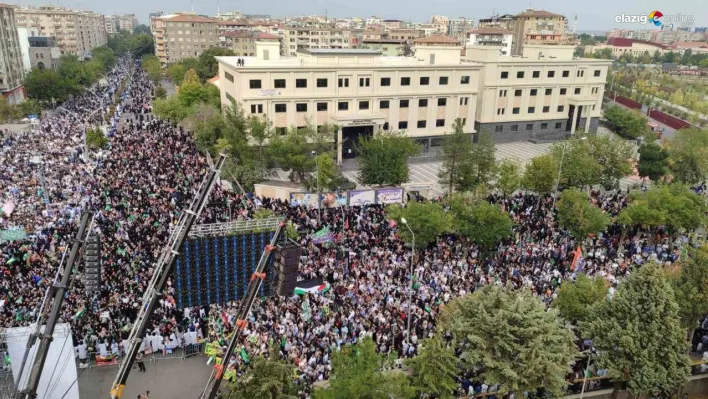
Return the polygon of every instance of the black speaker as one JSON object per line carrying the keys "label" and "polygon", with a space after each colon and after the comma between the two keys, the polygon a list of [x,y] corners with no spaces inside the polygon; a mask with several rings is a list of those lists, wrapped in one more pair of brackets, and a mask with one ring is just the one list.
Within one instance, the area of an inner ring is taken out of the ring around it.
{"label": "black speaker", "polygon": [[84,247],[84,254],[83,256],[85,268],[84,283],[85,292],[90,295],[96,292],[100,291],[101,279],[101,266],[100,243],[100,237],[96,234],[90,234],[87,238]]}
{"label": "black speaker", "polygon": [[298,244],[291,240],[289,240],[284,243],[277,246],[275,253],[275,266],[274,270],[277,275],[273,280],[275,287],[276,294],[284,296],[292,296],[297,283],[298,267],[300,257],[302,249]]}

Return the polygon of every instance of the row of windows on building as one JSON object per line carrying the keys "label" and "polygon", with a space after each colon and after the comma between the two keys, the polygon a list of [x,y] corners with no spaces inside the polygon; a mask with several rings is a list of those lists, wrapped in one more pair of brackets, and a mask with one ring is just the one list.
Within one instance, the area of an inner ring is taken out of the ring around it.
{"label": "row of windows on building", "polygon": [[[523,97],[523,89],[514,89],[514,97]],[[508,91],[507,89],[503,89],[499,91],[499,97],[507,97]],[[538,89],[529,89],[529,96],[538,96]],[[582,92],[582,88],[577,86],[574,90],[574,95],[580,95]],[[553,94],[553,88],[545,88],[545,95],[549,96]],[[591,87],[591,94],[595,94],[599,93],[599,87]],[[560,95],[567,95],[567,88],[560,88]]]}
{"label": "row of windows on building", "polygon": [[[509,79],[509,71],[501,71],[501,79]],[[525,75],[525,71],[517,71],[516,76],[519,79],[524,79]],[[562,77],[566,78],[570,77],[570,70],[562,70]],[[540,78],[541,71],[532,71],[532,78]],[[556,71],[547,71],[547,78],[555,78]],[[584,77],[584,70],[581,69],[576,72],[576,77]],[[601,70],[594,70],[594,77],[601,77]]]}
{"label": "row of windows on building", "polygon": [[[510,132],[518,132],[521,125],[515,124],[510,126]],[[533,131],[534,125],[533,123],[525,124],[525,131]],[[548,130],[549,126],[549,123],[545,122],[540,124],[540,130]],[[497,125],[494,132],[499,133],[503,132],[503,125]],[[563,125],[563,122],[555,122],[555,129],[561,129]]]}
{"label": "row of windows on building", "polygon": [[[532,114],[536,112],[536,107],[531,106],[527,108],[527,114]],[[505,115],[506,108],[497,108],[497,115]],[[550,106],[542,106],[542,113],[550,113]],[[520,114],[520,107],[512,107],[512,114]],[[557,108],[557,112],[564,112],[565,109],[563,105],[559,105]],[[595,105],[592,105],[592,110],[595,110]]]}
{"label": "row of windows on building", "polygon": [[[409,124],[408,121],[398,121],[398,130],[405,130],[409,128]],[[275,130],[276,134],[283,136],[287,134],[287,127],[276,127]],[[420,120],[416,122],[416,128],[427,128],[427,120]],[[446,127],[445,119],[436,119],[435,124],[436,127]],[[382,127],[386,132],[390,127],[389,122],[385,122]],[[308,128],[305,126],[298,126],[296,129],[300,130]],[[467,124],[466,123],[466,118],[462,118],[463,125]],[[317,126],[317,130],[320,131],[323,126]]]}
{"label": "row of windows on building", "polygon": [[[370,100],[360,100],[358,103],[358,110],[369,110],[371,105]],[[278,103],[273,105],[275,106],[275,113],[287,113],[287,104],[283,103]],[[263,113],[263,108],[262,104],[251,104],[251,114],[259,114]],[[340,111],[349,111],[349,101],[339,101],[336,108]],[[295,103],[296,112],[308,112],[308,103]],[[325,102],[318,102],[316,105],[316,111],[328,111],[328,107],[329,103]],[[379,109],[390,109],[390,100],[379,100]],[[418,108],[424,108],[429,106],[429,99],[418,99]],[[448,104],[447,98],[437,98],[437,106],[444,107]],[[399,108],[409,108],[410,100],[399,100]],[[461,97],[459,101],[460,105],[469,105],[469,97]],[[226,93],[229,100],[233,101],[233,97]]]}
{"label": "row of windows on building", "polygon": [[[262,80],[258,79],[251,79],[249,82],[249,89],[262,89]],[[329,83],[327,78],[316,78],[316,88],[327,88]],[[295,79],[295,88],[308,88],[308,79]],[[365,77],[359,78],[359,87],[371,87],[371,78]],[[338,87],[342,88],[346,88],[350,86],[350,78],[338,78]],[[286,88],[286,79],[274,79],[273,84],[274,88]],[[380,80],[380,87],[386,87],[391,86],[391,77],[382,77]],[[400,77],[400,86],[411,86],[411,77]],[[419,82],[419,86],[426,86],[430,85],[430,77],[420,77]],[[438,77],[438,84],[443,86],[449,84],[449,77],[445,76]],[[470,84],[470,76],[460,76],[460,84]]]}

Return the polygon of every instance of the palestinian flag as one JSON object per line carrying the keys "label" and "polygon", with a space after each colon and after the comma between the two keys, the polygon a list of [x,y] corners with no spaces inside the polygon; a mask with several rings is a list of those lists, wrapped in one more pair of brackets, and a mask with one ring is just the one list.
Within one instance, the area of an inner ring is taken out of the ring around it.
{"label": "palestinian flag", "polygon": [[318,293],[323,294],[330,290],[330,284],[321,280],[316,279],[314,280],[306,280],[298,282],[294,291],[295,295],[304,295],[308,293],[312,293],[313,294]]}
{"label": "palestinian flag", "polygon": [[83,307],[75,314],[74,319],[74,320],[78,320],[79,318],[83,317],[86,311],[86,309],[87,308]]}

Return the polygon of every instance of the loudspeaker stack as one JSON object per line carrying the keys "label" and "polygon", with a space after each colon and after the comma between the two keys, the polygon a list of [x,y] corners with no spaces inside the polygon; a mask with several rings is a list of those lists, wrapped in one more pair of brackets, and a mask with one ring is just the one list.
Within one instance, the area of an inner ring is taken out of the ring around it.
{"label": "loudspeaker stack", "polygon": [[282,296],[292,296],[297,283],[298,265],[302,249],[298,244],[290,240],[285,243],[278,245],[275,252],[275,271],[277,275],[273,282],[276,286],[275,293]]}

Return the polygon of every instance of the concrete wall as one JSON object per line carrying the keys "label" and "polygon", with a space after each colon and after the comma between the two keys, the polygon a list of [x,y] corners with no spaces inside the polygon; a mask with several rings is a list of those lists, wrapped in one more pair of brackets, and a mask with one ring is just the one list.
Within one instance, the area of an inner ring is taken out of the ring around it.
{"label": "concrete wall", "polygon": [[[491,133],[496,143],[503,143],[534,140],[542,141],[549,140],[555,140],[564,137],[563,132],[570,134],[567,124],[568,118],[560,119],[513,122],[483,123],[475,120],[475,130],[478,132],[487,131]],[[599,118],[595,118],[590,119],[589,133],[596,133],[599,125]],[[579,123],[577,129],[583,129],[585,125],[587,118],[581,118]],[[548,129],[541,129],[541,123],[548,123]],[[532,130],[526,130],[527,123],[533,125]],[[514,125],[518,126],[518,131],[511,131]],[[501,132],[496,132],[497,126],[503,127]],[[556,123],[561,123],[560,128],[556,128]]]}

